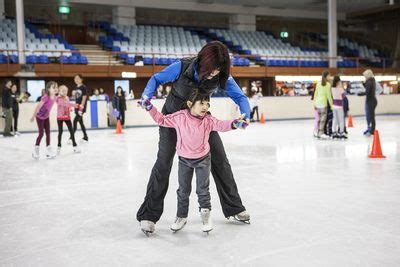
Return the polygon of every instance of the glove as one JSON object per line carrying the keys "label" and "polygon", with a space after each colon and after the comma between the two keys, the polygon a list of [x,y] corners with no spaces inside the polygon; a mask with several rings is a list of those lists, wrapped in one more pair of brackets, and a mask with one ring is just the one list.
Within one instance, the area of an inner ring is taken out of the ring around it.
{"label": "glove", "polygon": [[152,109],[153,105],[152,105],[150,100],[147,96],[143,96],[137,103],[140,107],[147,110],[148,111]]}
{"label": "glove", "polygon": [[238,119],[235,119],[232,123],[232,128],[237,129],[246,129],[246,128],[249,124],[248,122],[244,120],[245,114],[241,114],[243,115],[240,115]]}
{"label": "glove", "polygon": [[117,109],[113,109],[112,114],[112,115],[114,118],[118,118],[120,114],[120,113]]}

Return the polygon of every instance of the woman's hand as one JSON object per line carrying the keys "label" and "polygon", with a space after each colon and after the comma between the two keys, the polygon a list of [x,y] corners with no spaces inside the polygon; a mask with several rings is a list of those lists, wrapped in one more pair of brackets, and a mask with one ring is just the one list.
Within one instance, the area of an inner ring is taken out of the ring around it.
{"label": "woman's hand", "polygon": [[245,114],[241,114],[238,118],[234,120],[232,124],[233,128],[238,129],[246,129],[246,128],[249,124],[249,120],[244,120],[245,116]]}

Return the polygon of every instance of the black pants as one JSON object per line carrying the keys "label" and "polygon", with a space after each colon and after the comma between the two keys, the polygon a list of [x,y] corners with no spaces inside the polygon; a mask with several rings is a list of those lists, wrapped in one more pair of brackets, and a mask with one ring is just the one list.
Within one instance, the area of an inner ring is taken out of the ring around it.
{"label": "black pants", "polygon": [[63,121],[66,124],[70,134],[70,138],[74,147],[77,146],[74,135],[74,130],[73,132],[72,124],[70,120],[59,120],[57,121],[58,127],[58,147],[61,147],[61,143],[63,131]]}
{"label": "black pants", "polygon": [[[160,218],[163,212],[164,200],[169,184],[169,177],[176,149],[175,149],[177,138],[175,129],[169,128],[159,127],[159,148],[156,162],[152,170],[150,178],[147,187],[146,195],[143,203],[137,213],[137,221],[148,220],[156,223]],[[225,153],[224,147],[219,135],[217,132],[211,132],[209,140],[211,159],[211,170],[216,186],[223,212],[226,218],[246,210],[242,204],[229,162]]]}
{"label": "black pants", "polygon": [[13,125],[11,127],[11,131],[15,131],[16,133],[18,130],[18,124],[19,110],[14,110],[12,111],[13,119]]}
{"label": "black pants", "polygon": [[118,112],[120,112],[119,118],[121,122],[121,125],[125,125],[125,112],[126,111],[122,110]]}
{"label": "black pants", "polygon": [[365,106],[366,114],[367,126],[370,131],[371,134],[373,134],[375,130],[376,126],[375,115],[375,110],[377,105],[377,101],[368,101],[370,102],[366,102]]}
{"label": "black pants", "polygon": [[257,121],[259,121],[259,117],[258,106],[257,106],[253,108],[250,114],[250,119],[253,120],[254,114],[257,113]]}
{"label": "black pants", "polygon": [[73,131],[74,135],[77,129],[77,125],[78,121],[81,127],[82,133],[83,131],[84,136],[83,138],[87,140],[88,138],[86,131],[86,130],[83,120],[83,116],[78,115],[80,114],[75,114],[75,117],[73,121]]}

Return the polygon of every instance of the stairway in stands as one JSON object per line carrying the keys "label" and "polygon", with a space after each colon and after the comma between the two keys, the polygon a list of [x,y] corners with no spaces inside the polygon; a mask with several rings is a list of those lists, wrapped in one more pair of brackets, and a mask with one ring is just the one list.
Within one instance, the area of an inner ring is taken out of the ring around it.
{"label": "stairway in stands", "polygon": [[124,64],[113,55],[108,51],[103,50],[100,46],[96,45],[91,45],[73,44],[73,45],[80,53],[88,58],[88,64],[91,65],[122,65]]}

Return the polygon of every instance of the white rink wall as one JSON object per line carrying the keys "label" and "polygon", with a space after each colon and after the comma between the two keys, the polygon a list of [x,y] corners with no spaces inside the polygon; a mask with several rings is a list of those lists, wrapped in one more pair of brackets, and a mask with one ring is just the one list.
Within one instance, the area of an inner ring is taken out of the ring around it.
{"label": "white rink wall", "polygon": [[[313,118],[314,114],[312,100],[308,97],[264,97],[259,100],[259,114],[263,113],[266,120],[295,119],[300,119]],[[240,114],[238,108],[230,98],[212,98],[210,110],[214,116],[220,119],[231,119],[236,117]],[[126,121],[125,126],[142,126],[155,125],[150,116],[143,110],[136,106],[137,99],[127,101]],[[400,95],[380,95],[378,98],[378,104],[376,114],[400,114]],[[37,130],[36,122],[31,123],[29,120],[37,103],[29,102],[20,104],[19,125],[18,127],[20,132],[33,131]],[[354,116],[364,115],[364,109],[365,97],[355,96],[348,96],[350,109],[350,113]],[[98,110],[97,114],[98,122],[98,128],[107,128],[107,103],[104,101],[97,101]],[[97,128],[92,126],[92,117],[90,103],[84,116],[85,124],[87,128]],[[56,106],[54,106],[51,115],[51,130],[57,130],[56,117]],[[165,101],[166,100],[157,100],[151,101],[160,111]],[[4,119],[0,119],[0,131],[2,132],[4,128]],[[75,115],[71,113],[71,120]]]}

